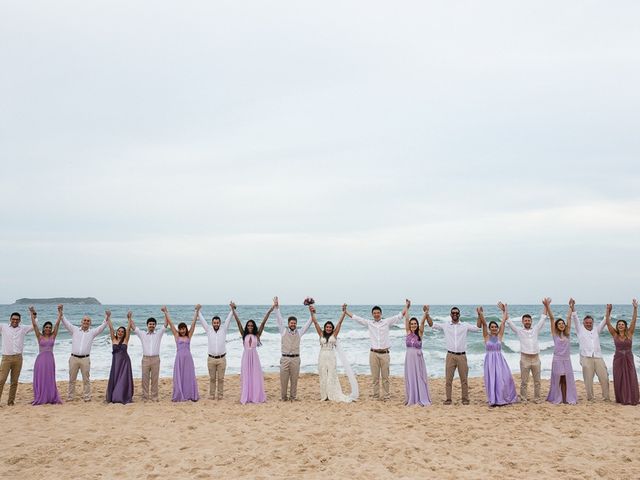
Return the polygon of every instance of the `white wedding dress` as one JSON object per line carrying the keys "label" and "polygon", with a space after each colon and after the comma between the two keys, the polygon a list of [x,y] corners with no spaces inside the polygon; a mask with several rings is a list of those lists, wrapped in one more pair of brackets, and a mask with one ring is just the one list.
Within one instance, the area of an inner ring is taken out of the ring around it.
{"label": "white wedding dress", "polygon": [[[328,400],[340,402],[350,402],[356,400],[358,396],[358,390],[356,378],[353,372],[338,344],[336,337],[332,335],[328,340],[324,336],[320,337],[320,350],[318,363],[320,383],[320,392],[321,400]],[[352,391],[350,395],[345,395],[342,391],[337,372],[337,357],[336,352],[340,358],[341,362],[349,378]]]}

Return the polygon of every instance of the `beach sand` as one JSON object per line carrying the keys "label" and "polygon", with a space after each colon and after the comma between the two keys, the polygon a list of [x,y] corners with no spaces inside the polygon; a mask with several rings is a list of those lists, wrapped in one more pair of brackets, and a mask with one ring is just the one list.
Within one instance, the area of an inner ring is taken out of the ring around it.
{"label": "beach sand", "polygon": [[[32,394],[31,384],[20,384],[15,407],[6,407],[7,383],[0,408],[1,445],[0,452],[0,479],[70,478],[79,479],[242,478],[273,479],[288,478],[342,478],[365,479],[405,478],[468,479],[489,478],[640,479],[640,408],[601,402],[586,404],[583,382],[578,382],[579,405],[524,404],[488,409],[481,378],[470,379],[471,405],[461,406],[459,380],[454,380],[454,405],[443,406],[444,379],[431,379],[430,386],[434,405],[426,408],[403,406],[404,379],[392,377],[390,402],[370,400],[369,376],[359,376],[361,399],[352,405],[318,401],[318,376],[309,374],[301,375],[298,402],[279,402],[279,375],[266,375],[267,403],[260,405],[239,405],[239,376],[226,376],[225,400],[217,401],[207,399],[208,378],[199,378],[202,401],[177,404],[171,402],[171,379],[161,380],[161,402],[144,404],[139,398],[140,385],[137,379],[135,403],[126,406],[102,403],[107,381],[92,382],[93,400],[86,403],[80,400],[58,406],[31,406]],[[66,382],[59,382],[60,391],[66,396]],[[548,392],[548,382],[543,382],[543,393]],[[347,392],[347,378],[340,378]]]}

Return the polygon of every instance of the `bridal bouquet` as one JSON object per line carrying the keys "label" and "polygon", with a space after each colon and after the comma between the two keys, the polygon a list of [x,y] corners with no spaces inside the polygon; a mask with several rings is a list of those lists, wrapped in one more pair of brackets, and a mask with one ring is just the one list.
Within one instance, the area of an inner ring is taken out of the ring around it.
{"label": "bridal bouquet", "polygon": [[306,297],[304,300],[303,304],[306,306],[314,305],[315,301],[314,299],[310,297]]}

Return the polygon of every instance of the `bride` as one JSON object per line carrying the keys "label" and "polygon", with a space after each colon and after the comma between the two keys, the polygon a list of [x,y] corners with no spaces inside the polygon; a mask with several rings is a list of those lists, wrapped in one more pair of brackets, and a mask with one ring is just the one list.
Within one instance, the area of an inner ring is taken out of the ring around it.
{"label": "bride", "polygon": [[[330,320],[326,322],[321,330],[321,328],[316,318],[316,311],[314,305],[309,305],[312,320],[320,339],[320,350],[318,363],[320,382],[320,392],[321,400],[328,400],[340,402],[350,402],[358,399],[358,385],[354,374],[337,340],[338,335],[345,317],[346,304],[342,306],[343,312],[336,327]],[[338,378],[337,371],[336,352],[348,376],[351,387],[351,395],[344,395]]]}

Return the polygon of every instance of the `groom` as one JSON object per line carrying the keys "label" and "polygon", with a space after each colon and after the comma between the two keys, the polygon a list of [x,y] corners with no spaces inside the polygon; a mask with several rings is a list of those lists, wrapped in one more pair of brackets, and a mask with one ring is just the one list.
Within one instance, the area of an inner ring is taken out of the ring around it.
{"label": "groom", "polygon": [[390,345],[389,332],[390,327],[401,320],[405,315],[409,309],[411,304],[410,300],[406,299],[404,309],[398,314],[394,316],[382,319],[382,309],[378,306],[374,306],[372,310],[373,320],[366,319],[353,314],[345,309],[346,315],[362,325],[368,327],[371,344],[369,358],[372,378],[373,398],[380,399],[380,377],[382,380],[383,395],[382,400],[385,401],[390,398],[389,387],[389,372],[390,360],[389,349]]}
{"label": "groom", "polygon": [[[277,326],[281,336],[281,350],[282,354],[280,364],[281,396],[282,401],[290,400],[297,401],[297,385],[300,368],[300,346],[301,338],[307,331],[311,325],[312,319],[310,318],[302,329],[297,329],[297,318],[293,316],[288,317],[287,329],[283,326],[283,319],[279,307],[278,297],[274,297],[273,302],[273,308],[275,309]],[[289,396],[287,395],[289,390],[290,383],[290,392]]]}

